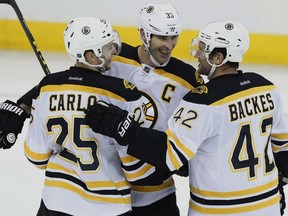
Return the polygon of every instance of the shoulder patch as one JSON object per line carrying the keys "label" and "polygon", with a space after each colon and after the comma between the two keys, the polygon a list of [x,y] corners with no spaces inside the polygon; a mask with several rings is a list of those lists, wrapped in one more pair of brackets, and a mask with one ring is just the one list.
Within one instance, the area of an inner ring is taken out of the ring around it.
{"label": "shoulder patch", "polygon": [[208,89],[206,85],[201,85],[195,88],[191,91],[192,93],[203,94],[207,94],[208,93]]}
{"label": "shoulder patch", "polygon": [[126,89],[130,89],[133,90],[136,86],[130,82],[126,80],[123,80],[123,83]]}
{"label": "shoulder patch", "polygon": [[195,71],[195,78],[198,83],[203,84],[204,83],[204,79],[199,75],[198,71]]}

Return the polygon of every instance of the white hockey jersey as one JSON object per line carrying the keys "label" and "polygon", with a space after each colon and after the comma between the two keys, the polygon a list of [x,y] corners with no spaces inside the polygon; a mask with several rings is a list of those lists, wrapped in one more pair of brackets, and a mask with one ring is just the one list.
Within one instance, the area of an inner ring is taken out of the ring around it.
{"label": "white hockey jersey", "polygon": [[[175,170],[183,164],[189,162],[190,188],[190,201],[189,216],[219,215],[264,216],[280,216],[278,185],[278,173],[274,160],[272,148],[277,151],[288,151],[288,120],[287,115],[283,114],[282,105],[279,93],[273,84],[261,76],[254,73],[240,73],[236,74],[219,76],[208,83],[195,89],[192,93],[188,93],[183,99],[169,121],[169,129],[164,133],[153,132],[144,129],[136,143],[129,146],[128,153],[163,169]],[[163,160],[155,153],[155,155],[147,154],[149,137],[153,139],[157,144],[154,152],[161,152],[166,156]]]}
{"label": "white hockey jersey", "polygon": [[127,182],[121,167],[120,158],[114,144],[115,140],[93,132],[85,122],[83,110],[99,99],[119,106],[132,112],[136,110],[138,114],[137,119],[145,118],[142,112],[143,99],[141,95],[135,86],[121,79],[103,75],[93,71],[72,66],[69,70],[44,77],[37,88],[39,92],[37,99],[32,102],[32,122],[30,123],[25,144],[25,153],[29,161],[39,168],[46,169],[45,176],[45,186],[43,192],[43,200],[48,209],[63,212],[77,216],[113,216],[122,214],[131,210],[130,184]]}
{"label": "white hockey jersey", "polygon": [[[168,126],[168,120],[184,95],[191,90],[200,85],[203,84],[203,80],[192,66],[172,57],[169,62],[165,67],[155,69],[147,65],[141,64],[138,56],[137,47],[133,47],[127,44],[123,44],[120,55],[113,58],[112,67],[109,71],[105,72],[105,74],[125,79],[137,86],[138,90],[140,90],[145,98],[146,118],[145,127],[155,128],[164,132]],[[175,191],[174,181],[172,177],[166,178],[163,182],[156,184],[148,181],[146,186],[137,186],[138,182],[152,174],[152,166],[126,154],[126,147],[118,146],[126,177],[132,185],[132,206],[145,206],[155,202],[165,197]],[[159,172],[157,173],[153,173],[158,176]]]}

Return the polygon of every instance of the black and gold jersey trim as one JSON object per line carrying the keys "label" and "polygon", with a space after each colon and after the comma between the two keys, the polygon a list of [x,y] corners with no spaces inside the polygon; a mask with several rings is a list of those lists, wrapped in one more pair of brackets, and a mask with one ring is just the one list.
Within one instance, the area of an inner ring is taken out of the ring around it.
{"label": "black and gold jersey trim", "polygon": [[52,179],[65,180],[75,184],[79,186],[86,191],[94,194],[105,195],[119,195],[123,196],[131,194],[130,193],[130,187],[129,189],[115,190],[117,189],[101,190],[93,190],[89,189],[85,183],[83,181],[76,178],[70,175],[63,173],[58,172],[54,172],[46,171],[45,176],[46,174],[46,178]]}
{"label": "black and gold jersey trim", "polygon": [[138,90],[135,85],[132,84],[125,80],[118,78],[101,74],[101,73],[82,68],[76,67],[72,67],[68,70],[52,74],[43,78],[39,85],[38,94],[45,89],[45,91],[50,91],[71,90],[89,92],[92,94],[101,94],[109,96],[113,96],[115,98],[123,98],[120,100],[129,101],[133,101],[137,100],[141,97],[141,93]]}
{"label": "black and gold jersey trim", "polygon": [[278,188],[275,188],[271,190],[262,194],[257,195],[249,197],[237,199],[232,199],[228,200],[228,199],[223,200],[219,199],[215,200],[211,199],[205,199],[197,196],[191,192],[190,191],[190,196],[192,200],[200,204],[205,205],[221,205],[225,206],[232,205],[238,205],[255,202],[261,200],[263,200],[272,196],[278,193]]}
{"label": "black and gold jersey trim", "polygon": [[[167,65],[163,67],[155,68],[154,72],[160,75],[168,78],[184,86],[188,89],[192,89],[204,83],[204,81],[193,66],[173,57],[171,57],[168,64]],[[130,45],[123,43],[122,47],[121,52],[119,55],[114,57],[113,60],[119,62],[131,65],[140,66],[141,66],[141,63],[138,55],[138,51],[139,46],[134,47]]]}
{"label": "black and gold jersey trim", "polygon": [[[243,73],[239,70],[238,74],[234,74],[224,75],[217,77],[213,79],[204,85],[197,88],[193,91],[184,96],[183,100],[190,102],[199,104],[212,105],[219,105],[239,99],[248,95],[264,92],[275,88],[275,86],[269,81],[260,75],[251,72]],[[210,91],[211,88],[214,91]]]}

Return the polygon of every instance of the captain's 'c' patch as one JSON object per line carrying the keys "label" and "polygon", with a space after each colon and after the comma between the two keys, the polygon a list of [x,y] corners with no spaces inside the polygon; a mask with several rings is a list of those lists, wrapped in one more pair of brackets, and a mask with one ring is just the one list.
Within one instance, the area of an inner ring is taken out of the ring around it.
{"label": "captain's 'c' patch", "polygon": [[133,84],[126,80],[124,80],[123,83],[126,89],[130,89],[133,90],[136,86]]}

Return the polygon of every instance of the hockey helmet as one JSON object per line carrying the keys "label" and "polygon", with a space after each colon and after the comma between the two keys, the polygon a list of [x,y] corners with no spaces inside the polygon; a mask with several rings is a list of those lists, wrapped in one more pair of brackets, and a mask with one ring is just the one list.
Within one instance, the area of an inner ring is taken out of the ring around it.
{"label": "hockey helmet", "polygon": [[194,57],[197,50],[194,49],[195,45],[200,41],[205,43],[205,55],[208,56],[212,52],[214,48],[226,48],[227,54],[225,61],[236,62],[241,62],[245,53],[248,50],[250,42],[249,34],[245,28],[239,23],[234,21],[227,21],[223,22],[215,22],[208,24],[205,28],[201,29],[198,35],[198,38],[193,40],[191,46],[191,53]]}
{"label": "hockey helmet", "polygon": [[118,32],[113,29],[110,23],[103,19],[91,17],[80,17],[74,19],[69,23],[64,32],[64,39],[65,47],[68,53],[72,59],[78,62],[82,62],[89,65],[86,61],[84,55],[85,51],[89,50],[93,50],[96,56],[102,61],[102,65],[96,65],[100,67],[104,65],[103,48],[106,45],[112,42],[115,43],[114,46],[119,54],[121,47],[121,43],[120,38]]}
{"label": "hockey helmet", "polygon": [[150,3],[143,6],[140,10],[138,18],[138,30],[142,29],[144,30],[147,41],[149,42],[151,38],[151,34],[153,34],[163,36],[173,36],[178,35],[181,33],[182,29],[182,23],[180,19],[180,17],[176,9],[170,3],[162,4],[156,4]]}

